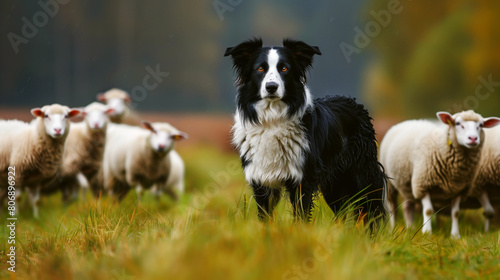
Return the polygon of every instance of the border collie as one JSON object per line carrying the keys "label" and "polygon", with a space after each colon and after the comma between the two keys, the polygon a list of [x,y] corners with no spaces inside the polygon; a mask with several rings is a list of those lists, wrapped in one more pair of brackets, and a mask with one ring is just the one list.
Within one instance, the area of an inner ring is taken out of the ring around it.
{"label": "border collie", "polygon": [[352,98],[338,96],[313,99],[306,84],[306,73],[312,65],[314,55],[321,55],[320,49],[300,41],[285,39],[282,47],[262,47],[262,39],[253,39],[227,49],[224,56],[232,56],[234,67],[237,73],[236,84],[238,90],[235,123],[232,130],[233,144],[238,148],[246,179],[253,189],[258,208],[260,220],[268,218],[281,197],[282,189],[286,188],[293,206],[294,216],[309,220],[315,194],[320,190],[333,212],[340,210],[345,203],[356,202],[363,214],[379,215],[383,213],[382,191],[385,180],[383,169],[377,159],[377,147],[374,130],[367,110]]}

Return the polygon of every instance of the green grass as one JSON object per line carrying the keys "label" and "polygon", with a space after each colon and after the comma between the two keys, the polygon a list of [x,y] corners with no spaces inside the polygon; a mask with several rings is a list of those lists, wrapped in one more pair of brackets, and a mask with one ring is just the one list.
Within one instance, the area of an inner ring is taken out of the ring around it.
{"label": "green grass", "polygon": [[[236,156],[222,154],[205,146],[180,150],[187,166],[187,194],[177,203],[164,196],[159,203],[148,193],[137,206],[133,192],[120,205],[107,197],[97,201],[88,196],[86,201],[80,201],[68,206],[61,204],[59,195],[43,199],[38,220],[32,218],[30,207],[23,208],[17,220],[17,263],[15,276],[19,279],[498,279],[500,275],[500,235],[497,227],[487,234],[481,232],[482,218],[479,212],[468,212],[461,216],[461,240],[449,239],[450,220],[442,217],[440,227],[434,226],[434,235],[421,235],[418,225],[406,230],[400,217],[396,230],[391,231],[386,227],[370,236],[367,226],[358,223],[348,211],[343,218],[336,218],[320,198],[317,203],[311,223],[294,222],[287,198],[281,201],[272,220],[267,223],[259,222],[251,191],[245,182]],[[0,278],[14,277],[7,271],[6,256],[6,245],[7,228],[3,225],[0,230]]]}

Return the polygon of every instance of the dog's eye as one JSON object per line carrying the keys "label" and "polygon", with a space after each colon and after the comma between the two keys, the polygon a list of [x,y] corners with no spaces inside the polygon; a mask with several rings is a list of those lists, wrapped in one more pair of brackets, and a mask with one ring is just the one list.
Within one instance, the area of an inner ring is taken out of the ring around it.
{"label": "dog's eye", "polygon": [[258,68],[259,73],[260,72],[264,72],[264,68],[262,66]]}
{"label": "dog's eye", "polygon": [[288,70],[289,69],[285,66],[283,66],[282,71],[283,72],[287,72]]}

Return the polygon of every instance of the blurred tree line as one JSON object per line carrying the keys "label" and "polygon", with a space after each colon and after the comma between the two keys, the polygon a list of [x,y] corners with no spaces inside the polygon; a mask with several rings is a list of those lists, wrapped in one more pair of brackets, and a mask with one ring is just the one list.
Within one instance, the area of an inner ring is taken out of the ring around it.
{"label": "blurred tree line", "polygon": [[[339,42],[352,40],[352,28],[360,23],[362,19],[359,12],[364,4],[364,0],[340,1],[318,1],[314,3],[298,0],[255,0],[250,1],[208,0],[176,1],[150,0],[36,0],[0,0],[0,106],[38,106],[49,103],[57,102],[73,106],[81,106],[95,100],[96,94],[112,87],[118,87],[131,92],[136,87],[144,87],[144,79],[152,71],[160,71],[162,76],[156,87],[147,90],[146,95],[139,91],[137,110],[229,112],[234,110],[235,91],[230,59],[222,57],[225,49],[255,36],[263,37],[265,45],[281,44],[283,37],[293,37],[321,47],[323,55],[316,60],[314,72],[311,76],[310,86],[316,96],[336,93],[357,96],[360,90],[362,68],[367,58],[361,56],[348,65],[338,47]],[[37,30],[25,36],[22,31],[34,31],[26,28],[27,20]]]}
{"label": "blurred tree line", "polygon": [[[135,86],[142,86],[144,77],[149,75],[146,66],[170,75],[158,82],[158,86],[147,91],[147,96],[140,94],[141,108],[150,107],[161,109],[160,105],[175,99],[176,106],[184,106],[183,101],[195,108],[217,99],[218,87],[211,68],[215,61],[220,59],[222,51],[212,38],[218,38],[223,30],[216,15],[204,12],[212,8],[211,3],[203,0],[183,1],[155,1],[147,3],[135,0],[111,1],[45,0],[41,1],[2,1],[0,6],[2,17],[2,34],[14,33],[21,36],[25,24],[24,17],[37,27],[35,20],[41,25],[35,35],[25,44],[19,44],[17,55],[8,40],[2,40],[0,82],[2,89],[0,97],[4,102],[16,105],[55,102],[73,105],[86,104],[94,100],[96,94],[112,87],[120,87],[130,92]],[[54,12],[54,16],[49,15],[47,23],[43,25],[43,17],[36,19],[36,14],[46,10],[40,2],[58,4],[58,11],[52,6],[48,8]]]}
{"label": "blurred tree line", "polygon": [[[438,111],[444,110],[454,112],[469,109],[473,109],[485,116],[500,115],[500,1],[490,0],[467,1],[463,0],[423,1],[412,1],[400,0],[402,11],[396,15],[392,15],[390,22],[387,26],[380,29],[380,34],[374,37],[372,46],[376,53],[366,70],[363,95],[370,103],[377,116],[424,117],[432,117]],[[368,4],[365,17],[367,22],[375,20],[373,14],[387,9],[388,0],[374,0]]]}

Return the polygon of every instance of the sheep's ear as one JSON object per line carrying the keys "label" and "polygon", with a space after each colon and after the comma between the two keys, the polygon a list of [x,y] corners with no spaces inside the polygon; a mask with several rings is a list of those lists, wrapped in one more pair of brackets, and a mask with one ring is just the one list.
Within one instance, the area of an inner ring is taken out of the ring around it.
{"label": "sheep's ear", "polygon": [[35,108],[31,110],[31,114],[35,117],[44,117],[44,112],[39,108]]}
{"label": "sheep's ear", "polygon": [[112,108],[108,108],[105,112],[106,115],[110,115],[114,113],[116,111]]}
{"label": "sheep's ear", "polygon": [[491,117],[489,118],[485,118],[483,123],[483,127],[486,128],[491,128],[497,126],[499,123],[500,125],[500,118],[495,117]]}
{"label": "sheep's ear", "polygon": [[449,125],[454,125],[455,122],[451,114],[447,112],[437,112],[437,114],[436,114],[439,120],[443,123]]}
{"label": "sheep's ear", "polygon": [[70,118],[75,117],[79,115],[79,114],[83,112],[83,110],[77,108],[74,108],[70,109],[70,110],[67,115],[69,119]]}
{"label": "sheep's ear", "polygon": [[129,95],[127,93],[124,99],[124,100],[126,103],[130,103],[131,101],[131,99]]}
{"label": "sheep's ear", "polygon": [[78,108],[80,111],[80,116],[84,117],[88,114],[85,109],[85,107]]}
{"label": "sheep's ear", "polygon": [[98,95],[97,93],[96,99],[101,102],[106,102],[106,99],[104,93],[99,93]]}
{"label": "sheep's ear", "polygon": [[185,139],[188,139],[189,137],[187,133],[182,132],[178,131],[180,132],[171,135],[171,137],[172,139],[177,141]]}
{"label": "sheep's ear", "polygon": [[146,121],[142,121],[141,124],[142,127],[149,130],[154,133],[156,133],[156,131],[153,127],[151,123]]}

